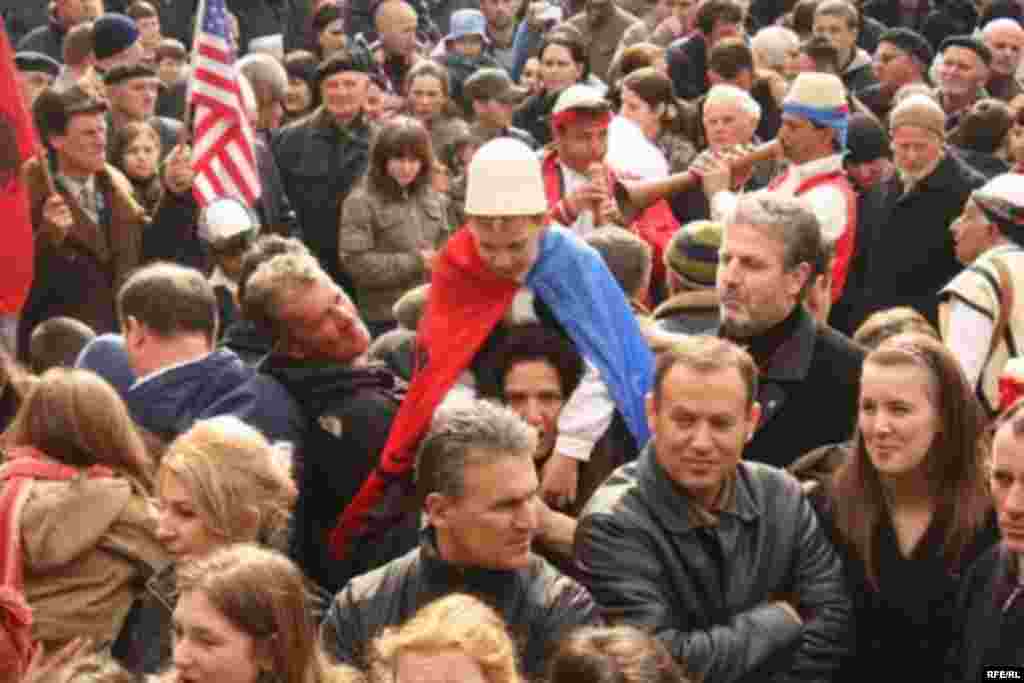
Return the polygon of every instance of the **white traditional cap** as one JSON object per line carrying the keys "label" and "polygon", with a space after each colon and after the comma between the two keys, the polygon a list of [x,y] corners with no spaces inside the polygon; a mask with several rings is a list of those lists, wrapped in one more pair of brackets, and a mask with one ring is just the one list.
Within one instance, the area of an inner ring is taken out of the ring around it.
{"label": "white traditional cap", "polygon": [[783,101],[783,112],[807,119],[819,125],[830,127],[836,130],[841,145],[845,148],[849,114],[849,108],[846,98],[846,89],[840,78],[832,74],[816,72],[803,72],[797,76]]}
{"label": "white traditional cap", "polygon": [[540,161],[535,152],[522,142],[513,138],[501,137],[490,141],[479,148],[469,164],[465,209],[465,213],[470,216],[527,216],[547,213],[548,209]]}
{"label": "white traditional cap", "polygon": [[996,224],[1003,236],[1020,245],[1024,244],[1024,175],[1013,173],[1006,173],[994,177],[983,186],[972,193],[971,198],[991,222]]}
{"label": "white traditional cap", "polygon": [[245,233],[255,231],[258,226],[253,214],[246,206],[236,199],[228,198],[221,198],[212,202],[203,209],[200,217],[198,235],[205,242],[209,244],[220,244]]}
{"label": "white traditional cap", "polygon": [[567,111],[577,109],[597,111],[606,111],[610,110],[610,104],[596,88],[582,84],[576,84],[566,88],[559,96],[552,111],[552,117]]}

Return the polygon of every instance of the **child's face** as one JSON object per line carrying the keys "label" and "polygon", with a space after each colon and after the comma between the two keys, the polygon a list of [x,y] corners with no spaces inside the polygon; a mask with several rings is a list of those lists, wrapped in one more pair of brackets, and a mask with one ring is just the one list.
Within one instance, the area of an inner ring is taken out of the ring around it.
{"label": "child's face", "polygon": [[158,17],[146,17],[136,20],[136,24],[139,31],[143,45],[155,50],[162,38],[160,21]]}
{"label": "child's face", "polygon": [[152,135],[145,134],[137,137],[129,144],[124,153],[123,163],[125,173],[131,178],[137,180],[145,180],[153,177],[156,173],[160,150],[159,141]]}
{"label": "child's face", "polygon": [[530,57],[527,61],[523,69],[520,80],[521,85],[529,89],[531,93],[537,92],[540,88],[540,65],[539,60],[535,57]]}
{"label": "child's face", "polygon": [[452,41],[452,49],[457,53],[468,58],[473,59],[479,57],[482,53],[484,45],[483,38],[478,35],[468,35]]}
{"label": "child's face", "polygon": [[169,57],[165,57],[158,63],[158,76],[162,83],[169,86],[176,82],[179,78],[185,66],[185,61]]}

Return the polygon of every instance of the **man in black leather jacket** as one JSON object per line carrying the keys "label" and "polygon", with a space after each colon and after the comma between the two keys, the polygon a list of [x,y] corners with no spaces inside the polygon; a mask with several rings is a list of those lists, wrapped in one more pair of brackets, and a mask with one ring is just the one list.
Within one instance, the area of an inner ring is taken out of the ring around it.
{"label": "man in black leather jacket", "polygon": [[548,647],[576,626],[599,624],[598,609],[587,590],[531,552],[531,542],[540,529],[539,486],[532,457],[537,445],[536,433],[513,412],[488,401],[468,400],[449,408],[442,407],[421,446],[415,472],[429,526],[422,532],[420,547],[374,571],[353,579],[334,601],[324,625],[324,642],[329,652],[344,663],[363,666],[370,643],[385,627],[401,625],[432,600],[456,592],[472,594],[492,606],[504,619],[519,648],[521,668],[531,680],[544,674]]}
{"label": "man in black leather jacket", "polygon": [[581,516],[575,536],[575,557],[581,579],[590,588],[608,620],[653,630],[690,674],[707,683],[730,683],[736,681],[828,681],[849,646],[851,604],[843,583],[840,559],[828,541],[797,481],[771,465],[742,461],[742,453],[761,415],[756,396],[757,372],[750,355],[731,342],[709,336],[689,338],[659,358],[654,389],[647,407],[653,438],[639,459],[618,469],[593,496]]}

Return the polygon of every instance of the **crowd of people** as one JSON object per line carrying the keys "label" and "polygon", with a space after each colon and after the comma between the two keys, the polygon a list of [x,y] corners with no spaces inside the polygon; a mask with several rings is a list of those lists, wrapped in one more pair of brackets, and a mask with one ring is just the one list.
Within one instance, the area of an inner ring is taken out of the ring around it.
{"label": "crowd of people", "polygon": [[1024,674],[1024,213],[1024,6],[1011,0],[225,0],[233,66],[221,76],[251,128],[258,197],[210,196],[198,172],[205,150],[190,106],[197,0],[40,0],[1,7],[21,98],[40,142],[10,181],[23,190],[30,226],[8,225],[0,287],[0,680],[4,683],[454,683],[620,683],[917,680],[963,683]]}

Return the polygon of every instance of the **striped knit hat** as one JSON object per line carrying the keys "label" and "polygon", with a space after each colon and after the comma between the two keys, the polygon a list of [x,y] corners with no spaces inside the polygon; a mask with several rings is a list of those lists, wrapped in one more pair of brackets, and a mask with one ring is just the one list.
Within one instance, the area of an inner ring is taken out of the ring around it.
{"label": "striped knit hat", "polygon": [[809,120],[816,124],[833,128],[836,132],[838,141],[841,147],[845,149],[849,115],[849,106],[846,99],[846,90],[841,80],[836,75],[817,72],[805,72],[799,74],[792,84],[783,102],[783,112]]}
{"label": "striped knit hat", "polygon": [[724,227],[722,223],[704,220],[699,220],[683,225],[673,236],[666,247],[664,257],[666,267],[680,279],[685,287],[692,289],[700,289],[713,288],[716,283],[716,274],[719,260],[718,251],[721,244]]}

